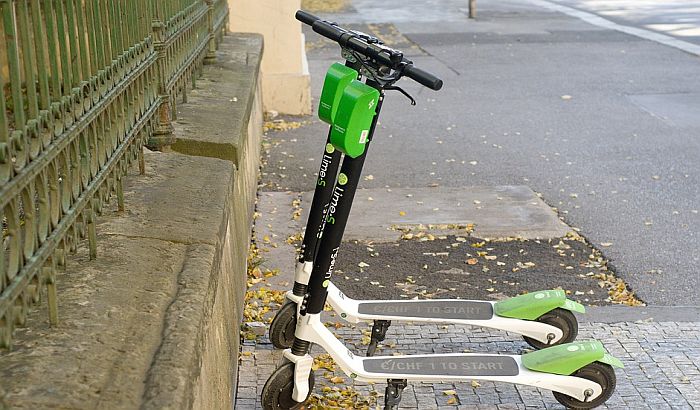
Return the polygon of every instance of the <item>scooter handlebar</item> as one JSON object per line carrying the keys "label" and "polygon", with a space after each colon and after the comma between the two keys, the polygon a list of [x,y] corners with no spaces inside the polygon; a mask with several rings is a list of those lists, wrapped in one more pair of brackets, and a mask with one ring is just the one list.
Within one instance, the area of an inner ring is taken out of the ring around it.
{"label": "scooter handlebar", "polygon": [[414,80],[422,85],[431,89],[437,91],[441,89],[443,85],[443,81],[435,76],[412,65],[408,65],[404,68],[403,72],[406,76]]}
{"label": "scooter handlebar", "polygon": [[[341,28],[307,12],[302,10],[298,10],[295,15],[296,19],[312,27],[315,32],[323,36],[341,44],[341,46],[350,48],[358,52],[369,56],[391,67],[396,68],[397,61],[393,61],[383,50],[379,49],[376,45],[368,43],[357,37],[350,32]],[[414,66],[412,62],[403,58],[401,62],[406,64],[403,69],[404,75],[429,88],[436,91],[441,89],[443,84],[442,80],[431,74]]]}
{"label": "scooter handlebar", "polygon": [[303,23],[308,25],[313,26],[314,22],[315,22],[321,19],[320,18],[309,13],[303,10],[298,10],[295,15],[296,19]]}
{"label": "scooter handlebar", "polygon": [[312,25],[313,30],[317,33],[336,42],[339,42],[343,34],[347,33],[346,32],[331,24],[325,21],[321,20],[316,20]]}

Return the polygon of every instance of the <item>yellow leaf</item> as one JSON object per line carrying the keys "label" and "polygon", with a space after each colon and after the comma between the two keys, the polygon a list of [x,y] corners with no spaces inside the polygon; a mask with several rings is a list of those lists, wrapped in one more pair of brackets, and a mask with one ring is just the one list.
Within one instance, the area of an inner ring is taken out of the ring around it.
{"label": "yellow leaf", "polygon": [[451,397],[447,400],[446,404],[450,405],[454,405],[458,402],[456,397],[452,396],[454,397]]}
{"label": "yellow leaf", "polygon": [[399,214],[401,216],[405,216],[406,214],[406,212],[402,211],[400,211]]}
{"label": "yellow leaf", "polygon": [[331,377],[330,381],[335,384],[339,384],[344,383],[344,378],[343,378],[339,376],[336,376],[332,378]]}
{"label": "yellow leaf", "polygon": [[474,380],[471,381],[471,385],[473,388],[477,388],[480,387],[480,383],[478,381]]}
{"label": "yellow leaf", "polygon": [[442,392],[444,393],[442,394],[447,395],[456,395],[456,391],[454,390],[446,390]]}
{"label": "yellow leaf", "polygon": [[478,263],[478,260],[475,258],[469,258],[471,259],[467,259],[466,263],[470,265],[474,265]]}

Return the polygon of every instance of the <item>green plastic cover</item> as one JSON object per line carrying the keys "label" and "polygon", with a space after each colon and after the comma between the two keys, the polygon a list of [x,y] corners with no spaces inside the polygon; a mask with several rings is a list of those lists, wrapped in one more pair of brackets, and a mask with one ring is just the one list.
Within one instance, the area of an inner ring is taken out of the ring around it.
{"label": "green plastic cover", "polygon": [[585,307],[579,303],[567,299],[564,290],[547,290],[529,293],[497,302],[494,306],[494,313],[499,316],[527,320],[535,320],[544,314],[554,309],[560,307],[572,311],[581,313],[585,313]]}
{"label": "green plastic cover", "polygon": [[338,149],[346,155],[355,158],[363,154],[369,137],[369,131],[376,112],[376,107],[380,96],[379,91],[357,80],[352,80],[345,88],[339,102],[333,123],[331,134],[331,143]]}
{"label": "green plastic cover", "polygon": [[523,366],[530,370],[535,371],[563,375],[570,375],[579,369],[587,365],[596,361],[600,361],[616,367],[623,367],[622,363],[616,358],[607,353],[601,342],[597,341],[582,341],[580,342],[569,343],[551,347],[525,354],[521,358]]}
{"label": "green plastic cover", "polygon": [[320,119],[328,124],[332,124],[337,110],[338,104],[347,85],[358,77],[358,71],[336,62],[330,66],[326,74],[323,87],[320,98],[318,114]]}

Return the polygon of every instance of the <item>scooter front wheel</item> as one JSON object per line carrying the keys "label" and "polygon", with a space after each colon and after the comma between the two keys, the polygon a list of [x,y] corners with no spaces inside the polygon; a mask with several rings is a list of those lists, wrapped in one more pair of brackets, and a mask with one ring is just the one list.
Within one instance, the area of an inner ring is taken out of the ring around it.
{"label": "scooter front wheel", "polygon": [[555,399],[567,408],[574,410],[585,410],[594,408],[603,404],[610,398],[614,391],[616,386],[616,378],[614,370],[610,365],[599,362],[594,362],[574,372],[571,376],[583,378],[594,382],[598,384],[602,387],[602,391],[601,395],[591,401],[582,402],[565,394],[553,392]]}
{"label": "scooter front wheel", "polygon": [[275,348],[280,349],[287,349],[292,347],[294,340],[294,335],[296,327],[296,320],[297,304],[291,301],[287,301],[280,309],[275,316],[270,326],[269,335],[271,341]]}
{"label": "scooter front wheel", "polygon": [[[292,394],[294,386],[294,363],[288,361],[274,371],[268,379],[262,391],[261,398],[261,403],[264,410],[297,410],[303,407],[304,402],[297,402],[292,398]],[[312,369],[308,379],[309,387],[309,391],[312,391],[314,384],[314,374]]]}
{"label": "scooter front wheel", "polygon": [[538,350],[561,344],[573,342],[576,338],[578,334],[578,323],[576,317],[571,311],[561,308],[556,308],[544,314],[535,320],[535,321],[550,325],[562,330],[563,334],[562,338],[556,342],[549,344],[541,342],[538,340],[523,336],[524,339],[529,345]]}

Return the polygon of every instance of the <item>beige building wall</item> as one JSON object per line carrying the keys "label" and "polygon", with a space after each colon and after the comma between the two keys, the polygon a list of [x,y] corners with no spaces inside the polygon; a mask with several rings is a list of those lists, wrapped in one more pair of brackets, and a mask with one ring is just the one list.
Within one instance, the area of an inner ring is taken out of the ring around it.
{"label": "beige building wall", "polygon": [[281,113],[301,115],[311,113],[310,80],[305,50],[305,41],[301,29],[301,23],[294,18],[294,14],[300,7],[301,0],[228,0],[230,8],[230,30],[234,32],[254,32],[263,34],[265,42],[261,70],[262,78],[263,106],[266,111],[274,110]]}

